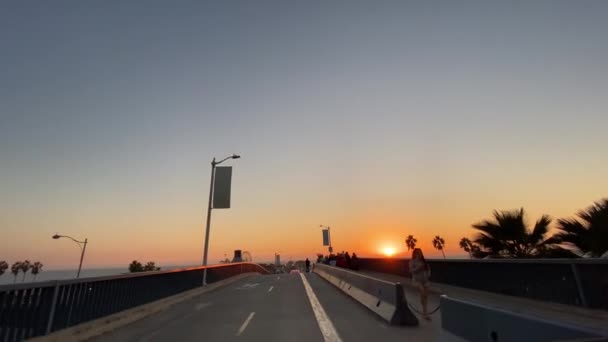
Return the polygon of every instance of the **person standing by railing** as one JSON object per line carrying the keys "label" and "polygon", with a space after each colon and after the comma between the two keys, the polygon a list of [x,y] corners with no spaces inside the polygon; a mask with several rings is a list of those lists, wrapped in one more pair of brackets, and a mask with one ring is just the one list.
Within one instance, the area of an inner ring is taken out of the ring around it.
{"label": "person standing by railing", "polygon": [[415,248],[412,253],[412,257],[409,263],[409,270],[415,285],[417,286],[420,292],[420,298],[422,307],[423,317],[424,319],[429,320],[431,319],[428,314],[428,310],[427,306],[429,287],[430,267],[426,261],[422,252],[421,248]]}

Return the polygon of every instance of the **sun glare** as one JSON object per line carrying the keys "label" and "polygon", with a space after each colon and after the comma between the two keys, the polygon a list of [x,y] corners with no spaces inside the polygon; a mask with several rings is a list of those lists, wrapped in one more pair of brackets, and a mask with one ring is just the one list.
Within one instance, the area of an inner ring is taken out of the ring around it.
{"label": "sun glare", "polygon": [[389,257],[394,255],[396,251],[395,252],[395,248],[391,247],[384,247],[382,251],[384,255],[388,256]]}

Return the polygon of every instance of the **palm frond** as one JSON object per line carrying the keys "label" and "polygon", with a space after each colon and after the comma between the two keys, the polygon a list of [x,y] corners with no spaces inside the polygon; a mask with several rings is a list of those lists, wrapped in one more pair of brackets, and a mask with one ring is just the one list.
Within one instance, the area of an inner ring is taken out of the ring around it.
{"label": "palm frond", "polygon": [[543,241],[544,237],[547,233],[552,220],[548,215],[543,215],[537,221],[532,232],[529,236],[529,243],[533,244],[537,244]]}

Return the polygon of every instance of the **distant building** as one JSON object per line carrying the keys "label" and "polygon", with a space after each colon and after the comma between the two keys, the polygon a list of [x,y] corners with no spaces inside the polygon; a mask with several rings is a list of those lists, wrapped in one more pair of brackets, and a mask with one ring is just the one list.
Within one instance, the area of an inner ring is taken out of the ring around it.
{"label": "distant building", "polygon": [[280,256],[279,254],[275,254],[275,266],[280,266],[281,264],[280,260]]}

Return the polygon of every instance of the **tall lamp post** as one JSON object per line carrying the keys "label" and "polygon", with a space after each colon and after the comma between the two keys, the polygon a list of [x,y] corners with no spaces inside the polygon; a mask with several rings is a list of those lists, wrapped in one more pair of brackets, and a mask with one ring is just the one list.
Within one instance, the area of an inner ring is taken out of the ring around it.
{"label": "tall lamp post", "polygon": [[[208,248],[210,231],[210,227],[212,207],[213,193],[214,189],[215,171],[216,166],[220,164],[229,159],[239,159],[241,156],[234,154],[231,156],[227,157],[217,162],[215,156],[211,162],[211,178],[209,192],[209,197],[207,213],[206,228],[205,240],[204,245],[203,266],[207,266],[208,254]],[[207,270],[205,267],[203,277],[203,285],[206,285]]]}
{"label": "tall lamp post", "polygon": [[55,234],[52,238],[54,239],[65,238],[71,239],[73,241],[78,244],[78,245],[81,249],[81,255],[77,274],[76,278],[79,278],[81,271],[84,255],[85,253],[88,240],[86,237],[84,241],[79,241],[69,236],[67,236]]}

